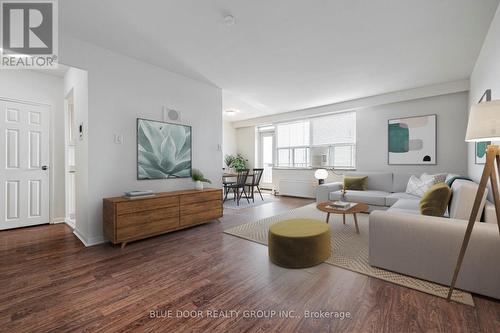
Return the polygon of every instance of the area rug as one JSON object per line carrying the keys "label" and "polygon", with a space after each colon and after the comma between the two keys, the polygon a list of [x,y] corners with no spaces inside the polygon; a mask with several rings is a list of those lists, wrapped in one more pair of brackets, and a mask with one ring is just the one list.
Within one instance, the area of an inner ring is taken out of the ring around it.
{"label": "area rug", "polygon": [[[329,226],[332,230],[332,256],[324,262],[326,263],[343,268],[423,292],[440,297],[446,298],[448,291],[448,287],[434,283],[385,270],[370,266],[368,263],[368,214],[358,214],[358,222],[360,234],[356,234],[352,215],[346,215],[346,225],[342,224],[340,215],[331,214]],[[292,210],[284,214],[271,217],[254,222],[241,225],[224,231],[225,233],[258,243],[262,244],[267,246],[269,226],[280,221],[293,218],[311,218],[325,221],[326,214],[316,209],[315,204],[312,204]],[[474,306],[474,302],[471,294],[463,291],[455,290],[452,299],[457,302],[469,305]]]}
{"label": "area rug", "polygon": [[255,193],[255,202],[252,201],[252,199],[249,199],[250,203],[249,204],[243,196],[240,200],[240,202],[239,207],[234,199],[232,194],[228,195],[228,197],[224,203],[224,208],[227,209],[242,209],[246,208],[259,206],[267,204],[277,200],[274,196],[269,194],[263,193],[263,196],[264,200],[262,200],[258,193]]}

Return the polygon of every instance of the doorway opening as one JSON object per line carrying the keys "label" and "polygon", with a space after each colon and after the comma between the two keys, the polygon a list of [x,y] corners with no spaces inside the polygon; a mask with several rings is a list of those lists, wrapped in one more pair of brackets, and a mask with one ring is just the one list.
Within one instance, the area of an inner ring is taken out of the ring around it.
{"label": "doorway opening", "polygon": [[75,228],[76,212],[76,132],[75,134],[76,128],[74,108],[74,93],[72,88],[70,92],[65,99],[65,175],[65,222],[74,229]]}
{"label": "doorway opening", "polygon": [[273,187],[273,173],[275,149],[275,132],[273,126],[269,126],[264,128],[259,128],[259,139],[260,145],[259,150],[260,152],[258,161],[260,165],[259,166],[264,169],[261,186],[263,189],[267,189],[271,190]]}

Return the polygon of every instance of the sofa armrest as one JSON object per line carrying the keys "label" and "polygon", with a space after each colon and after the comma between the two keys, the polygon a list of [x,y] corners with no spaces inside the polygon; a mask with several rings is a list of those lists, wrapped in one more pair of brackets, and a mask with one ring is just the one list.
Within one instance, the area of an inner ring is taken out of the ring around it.
{"label": "sofa armrest", "polygon": [[[375,211],[369,215],[369,261],[370,265],[446,285],[450,283],[465,233],[468,221],[395,212]],[[500,246],[498,225],[480,222],[475,224],[457,283],[457,288],[493,297],[500,298],[500,267],[498,263],[500,256]]]}
{"label": "sofa armrest", "polygon": [[341,182],[335,182],[331,183],[325,184],[320,185],[317,187],[316,198],[317,203],[328,201],[329,201],[329,194],[332,192],[341,190],[343,187],[343,183]]}

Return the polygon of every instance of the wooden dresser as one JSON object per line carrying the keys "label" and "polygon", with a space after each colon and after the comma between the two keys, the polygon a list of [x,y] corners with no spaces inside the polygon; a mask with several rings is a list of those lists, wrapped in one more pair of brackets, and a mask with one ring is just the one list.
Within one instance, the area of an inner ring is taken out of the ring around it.
{"label": "wooden dresser", "polygon": [[222,189],[206,189],[204,190],[192,190],[158,193],[154,196],[144,198],[130,199],[123,197],[107,198],[103,200],[103,225],[105,237],[114,244],[121,243],[123,248],[129,242],[205,223],[223,216]]}

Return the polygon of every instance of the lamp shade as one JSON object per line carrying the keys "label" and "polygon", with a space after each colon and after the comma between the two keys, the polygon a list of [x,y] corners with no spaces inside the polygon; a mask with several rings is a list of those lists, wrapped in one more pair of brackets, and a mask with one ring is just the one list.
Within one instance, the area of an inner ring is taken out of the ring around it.
{"label": "lamp shade", "polygon": [[500,100],[480,103],[472,106],[470,111],[465,141],[469,142],[488,141],[492,141],[500,139]]}
{"label": "lamp shade", "polygon": [[328,176],[328,171],[325,169],[318,169],[315,171],[315,175],[314,175],[317,180],[323,180],[327,178]]}

